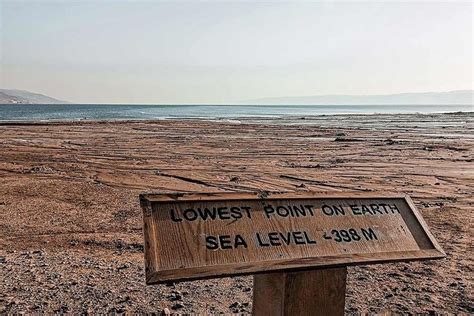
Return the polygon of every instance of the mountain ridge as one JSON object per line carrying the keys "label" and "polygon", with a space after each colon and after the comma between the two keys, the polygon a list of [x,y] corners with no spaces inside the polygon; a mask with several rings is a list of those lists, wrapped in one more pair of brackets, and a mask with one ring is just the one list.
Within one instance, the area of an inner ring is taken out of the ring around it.
{"label": "mountain ridge", "polygon": [[446,92],[413,92],[390,94],[366,95],[339,95],[335,94],[327,95],[302,96],[280,97],[269,97],[243,101],[242,104],[265,105],[399,105],[403,104],[418,105],[434,105],[438,104],[455,105],[472,105],[474,98],[474,90],[455,90]]}
{"label": "mountain ridge", "polygon": [[0,104],[66,104],[70,102],[68,102],[56,99],[52,97],[47,96],[43,94],[31,92],[30,91],[15,89],[0,89]]}
{"label": "mountain ridge", "polygon": [[[390,94],[364,95],[344,95],[336,94],[324,95],[302,96],[270,97],[246,100],[236,103],[236,105],[474,105],[474,90],[454,90],[445,92],[410,92]],[[70,102],[63,101],[43,94],[17,89],[0,89],[0,104],[69,104]]]}

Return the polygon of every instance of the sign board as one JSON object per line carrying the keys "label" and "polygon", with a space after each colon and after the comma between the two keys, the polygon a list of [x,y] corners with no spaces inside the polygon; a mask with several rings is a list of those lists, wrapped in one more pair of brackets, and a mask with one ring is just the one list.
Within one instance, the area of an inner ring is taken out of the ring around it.
{"label": "sign board", "polygon": [[446,255],[433,237],[411,200],[408,196],[381,196],[364,193],[338,194],[305,193],[211,193],[189,194],[144,194],[140,196],[144,217],[145,259],[147,284],[233,275],[250,274],[280,270],[295,270],[361,264],[441,258]]}

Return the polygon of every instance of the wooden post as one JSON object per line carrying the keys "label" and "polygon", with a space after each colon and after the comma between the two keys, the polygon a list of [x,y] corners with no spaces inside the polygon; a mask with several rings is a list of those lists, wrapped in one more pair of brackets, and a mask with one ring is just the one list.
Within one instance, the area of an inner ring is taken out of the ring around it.
{"label": "wooden post", "polygon": [[264,316],[269,315],[282,316],[297,315],[301,316],[310,315],[344,315],[344,314],[347,267],[341,267],[335,268],[293,272],[260,274],[254,275],[253,315],[258,316]]}

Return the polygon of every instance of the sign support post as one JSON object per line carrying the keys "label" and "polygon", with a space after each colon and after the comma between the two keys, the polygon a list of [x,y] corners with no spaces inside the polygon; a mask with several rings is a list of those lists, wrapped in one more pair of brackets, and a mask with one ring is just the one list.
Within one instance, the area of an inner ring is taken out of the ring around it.
{"label": "sign support post", "polygon": [[308,315],[344,315],[346,283],[347,267],[340,267],[338,268],[321,269],[305,271],[261,274],[255,275],[254,280],[253,315],[257,316],[274,315],[282,316],[291,315],[299,315],[303,316]]}

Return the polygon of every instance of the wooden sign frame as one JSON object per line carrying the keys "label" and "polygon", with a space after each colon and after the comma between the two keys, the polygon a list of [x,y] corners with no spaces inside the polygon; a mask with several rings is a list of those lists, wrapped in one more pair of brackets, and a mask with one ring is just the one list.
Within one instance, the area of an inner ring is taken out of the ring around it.
{"label": "wooden sign frame", "polygon": [[[288,193],[274,192],[263,192],[259,193],[251,192],[237,193],[149,193],[140,195],[140,202],[143,209],[145,248],[146,284],[152,284],[173,281],[185,281],[208,278],[273,272],[277,271],[284,272],[289,272],[322,268],[328,268],[343,267],[349,265],[368,264],[416,260],[438,259],[445,257],[445,253],[430,232],[425,222],[419,213],[410,197],[406,195],[400,195],[377,193],[325,193],[303,192]],[[329,257],[316,257],[292,259],[288,258],[261,262],[247,262],[222,265],[214,265],[194,267],[181,267],[176,269],[160,271],[157,267],[157,258],[156,245],[158,241],[155,235],[159,225],[155,221],[153,214],[155,204],[166,203],[207,202],[217,201],[292,200],[297,199],[403,199],[406,203],[413,216],[408,216],[401,214],[403,218],[420,249],[412,251],[383,252],[359,254],[345,254]]]}

